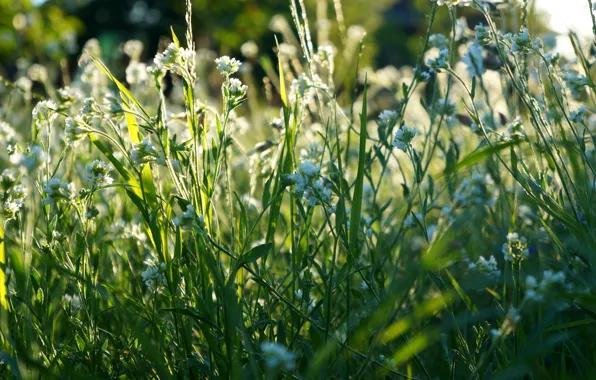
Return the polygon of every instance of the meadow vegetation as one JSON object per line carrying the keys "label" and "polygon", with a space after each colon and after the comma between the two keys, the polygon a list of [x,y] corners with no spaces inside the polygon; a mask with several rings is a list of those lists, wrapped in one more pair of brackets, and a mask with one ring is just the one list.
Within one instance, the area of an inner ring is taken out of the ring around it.
{"label": "meadow vegetation", "polygon": [[[552,37],[531,34],[526,1],[498,5],[488,1],[437,0],[425,20],[427,33],[420,41],[422,53],[414,67],[361,68],[358,58],[368,41],[365,28],[343,24],[340,1],[335,1],[326,23],[309,21],[303,0],[290,0],[291,20],[276,18],[276,47],[260,47],[248,40],[242,47],[242,57],[217,56],[213,51],[195,48],[189,3],[185,36],[170,35],[171,43],[150,62],[141,61],[143,44],[132,39],[121,46],[128,63],[125,73],[115,74],[102,63],[102,51],[96,40],[87,41],[70,84],[56,89],[56,73],[39,64],[20,69],[19,78],[0,85],[0,205],[0,377],[9,379],[32,378],[336,379],[588,379],[596,376],[596,278],[593,271],[596,264],[596,85],[594,81],[594,47],[570,33],[576,57],[560,57]],[[438,11],[450,16],[451,33],[438,35],[433,27]],[[482,24],[469,26],[459,16],[462,11],[483,17]],[[339,44],[333,46],[326,29],[340,32]]]}

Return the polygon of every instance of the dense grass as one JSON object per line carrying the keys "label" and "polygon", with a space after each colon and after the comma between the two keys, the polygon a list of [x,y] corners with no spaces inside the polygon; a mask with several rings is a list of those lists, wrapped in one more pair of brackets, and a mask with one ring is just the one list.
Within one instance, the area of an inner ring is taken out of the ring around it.
{"label": "dense grass", "polygon": [[[414,68],[365,69],[358,66],[358,53],[366,48],[364,30],[348,27],[337,48],[324,35],[310,32],[321,20],[308,20],[302,1],[290,1],[295,29],[280,32],[276,63],[249,42],[242,47],[246,62],[195,49],[192,29],[157,55],[149,68],[139,60],[143,45],[131,40],[122,47],[130,62],[126,72],[113,74],[102,62],[98,42],[88,41],[72,84],[56,90],[56,74],[34,64],[15,84],[8,81],[1,88],[0,156],[3,215],[0,232],[1,377],[6,378],[458,378],[588,379],[594,377],[596,296],[593,266],[596,260],[595,89],[590,49],[570,33],[577,59],[567,61],[555,53],[555,47],[528,33],[526,2],[521,3],[520,19],[501,19],[499,9],[473,1],[471,5],[486,21],[470,31],[458,20],[458,1],[435,2],[422,43],[424,53]],[[451,36],[432,34],[436,12],[447,12],[453,21]],[[267,75],[261,84],[254,72],[258,64]],[[31,80],[40,82],[44,95],[31,90]],[[501,25],[516,25],[514,30],[501,30]]]}

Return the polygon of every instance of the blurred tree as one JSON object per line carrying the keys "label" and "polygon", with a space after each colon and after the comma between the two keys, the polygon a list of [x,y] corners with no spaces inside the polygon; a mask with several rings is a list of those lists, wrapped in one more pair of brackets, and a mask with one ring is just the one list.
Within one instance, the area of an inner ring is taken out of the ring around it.
{"label": "blurred tree", "polygon": [[42,63],[50,61],[57,62],[63,61],[67,55],[77,51],[77,34],[83,31],[82,24],[76,18],[69,15],[59,6],[48,4],[41,8],[37,7],[31,0],[0,0],[0,71],[14,71],[19,59],[42,62]]}

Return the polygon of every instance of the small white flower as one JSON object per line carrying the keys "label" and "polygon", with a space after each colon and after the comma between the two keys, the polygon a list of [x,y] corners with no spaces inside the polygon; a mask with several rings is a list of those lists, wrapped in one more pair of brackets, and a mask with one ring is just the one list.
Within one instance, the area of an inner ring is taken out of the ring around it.
{"label": "small white flower", "polygon": [[73,199],[75,194],[75,188],[74,183],[65,183],[60,181],[60,179],[54,177],[48,181],[42,189],[45,196],[46,197],[42,200],[43,204],[48,205],[60,202],[61,201],[69,201]]}
{"label": "small white flower", "polygon": [[584,119],[585,113],[587,109],[585,106],[581,106],[580,108],[576,110],[571,112],[569,119],[571,122],[578,123],[582,123]]}
{"label": "small white flower", "polygon": [[110,175],[110,171],[109,166],[105,163],[99,160],[95,160],[91,163],[87,164],[85,172],[84,179],[93,187],[105,185],[109,185],[113,183],[113,179]]}
{"label": "small white flower", "polygon": [[276,370],[280,369],[286,371],[290,371],[294,370],[295,366],[295,354],[288,351],[286,347],[280,344],[273,342],[262,342],[261,345],[261,350],[262,350],[266,365],[269,369]]}
{"label": "small white flower", "polygon": [[462,58],[462,62],[466,64],[467,71],[470,78],[476,76],[481,77],[486,71],[484,64],[483,49],[478,40],[475,40],[466,53]]}
{"label": "small white flower", "polygon": [[429,71],[432,72],[437,72],[441,70],[441,69],[445,69],[448,68],[449,52],[447,48],[439,50],[439,56],[433,59],[428,59],[426,63],[429,67]]}
{"label": "small white flower", "polygon": [[138,167],[146,163],[152,162],[156,160],[157,156],[157,152],[155,150],[153,145],[147,136],[141,142],[133,144],[132,149],[130,153],[130,157],[134,165]]}
{"label": "small white flower", "polygon": [[401,150],[405,152],[411,145],[412,140],[416,136],[417,132],[415,128],[412,128],[402,124],[402,127],[396,131],[394,136],[393,147]]}
{"label": "small white flower", "polygon": [[217,66],[217,70],[223,75],[228,77],[235,73],[239,70],[242,63],[238,60],[234,58],[230,58],[229,56],[223,56],[216,59],[215,62]]}

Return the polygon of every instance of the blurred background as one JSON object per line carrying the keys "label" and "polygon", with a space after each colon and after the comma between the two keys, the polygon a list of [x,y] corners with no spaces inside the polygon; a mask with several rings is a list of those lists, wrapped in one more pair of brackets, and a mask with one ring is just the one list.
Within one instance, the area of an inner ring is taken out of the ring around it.
{"label": "blurred background", "polygon": [[[0,75],[12,80],[18,69],[37,63],[48,65],[59,65],[62,71],[72,71],[85,41],[96,37],[101,47],[103,60],[112,68],[123,67],[125,63],[116,61],[121,57],[119,48],[124,41],[134,39],[144,42],[145,48],[143,59],[148,61],[157,50],[163,37],[170,35],[170,25],[180,37],[184,32],[185,0],[0,0]],[[341,5],[346,26],[361,25],[368,33],[362,64],[377,67],[389,65],[400,66],[413,63],[421,47],[420,37],[425,33],[425,16],[433,4],[428,0],[342,0]],[[193,22],[198,48],[212,49],[218,53],[239,56],[241,45],[248,40],[253,40],[263,53],[273,54],[274,37],[279,28],[280,15],[292,25],[288,0],[193,0]],[[584,35],[592,33],[587,0],[536,0],[532,6],[533,27],[558,33],[564,43],[566,31],[571,27]],[[334,5],[338,0],[305,0],[313,24],[311,28],[316,31],[327,28],[332,41],[340,42]],[[446,7],[440,7],[435,32],[448,32],[450,23]],[[480,21],[479,15],[470,9],[462,12],[471,27]],[[333,26],[325,25],[324,19],[333,21]]]}

